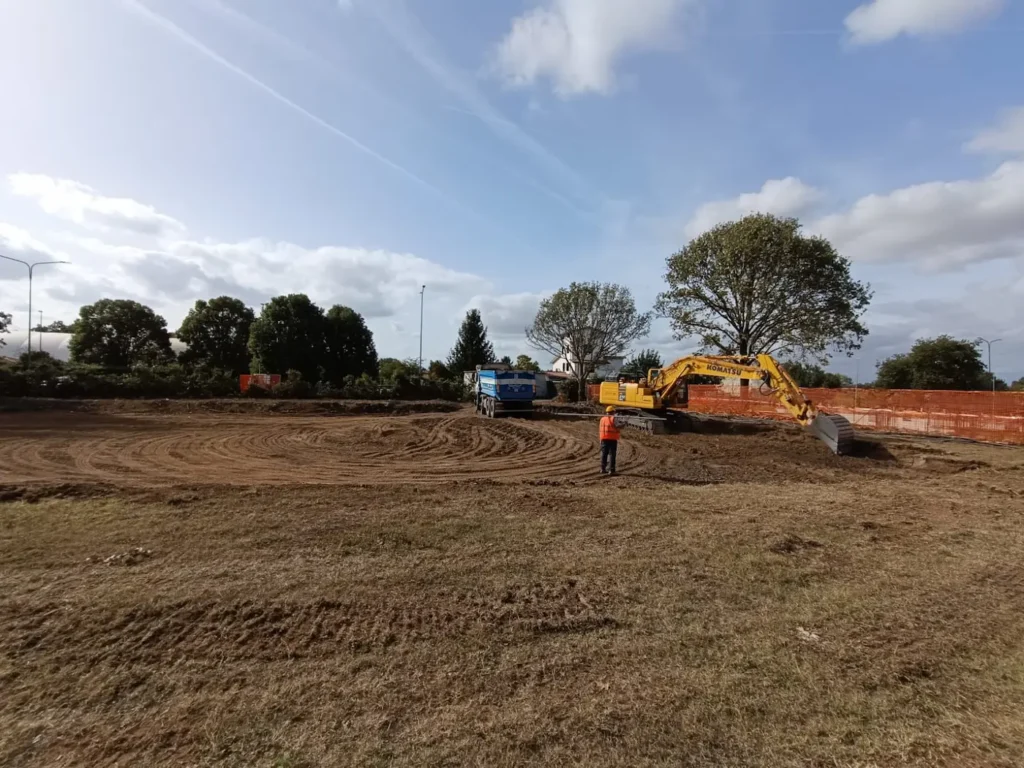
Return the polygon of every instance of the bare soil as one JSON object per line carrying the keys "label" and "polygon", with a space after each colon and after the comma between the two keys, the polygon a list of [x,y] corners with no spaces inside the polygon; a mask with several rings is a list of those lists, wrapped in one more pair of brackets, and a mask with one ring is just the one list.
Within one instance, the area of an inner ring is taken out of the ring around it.
{"label": "bare soil", "polygon": [[379,416],[173,411],[135,404],[134,408],[0,413],[0,766],[331,766],[510,765],[669,766],[1017,766],[1024,759],[1024,449],[894,438],[863,443],[858,457],[837,457],[797,428],[707,422],[697,434],[625,437],[617,478],[598,476],[596,424],[584,417],[486,421],[467,411]]}

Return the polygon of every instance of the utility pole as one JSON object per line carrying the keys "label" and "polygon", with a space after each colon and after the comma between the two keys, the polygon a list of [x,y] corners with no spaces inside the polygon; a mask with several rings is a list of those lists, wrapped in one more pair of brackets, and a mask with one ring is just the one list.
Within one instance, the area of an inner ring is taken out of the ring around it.
{"label": "utility pole", "polygon": [[32,328],[32,285],[34,268],[38,266],[52,264],[68,264],[71,262],[65,261],[47,261],[31,263],[0,254],[0,258],[27,266],[29,282],[28,330],[27,343],[27,351],[32,352],[31,338]]}
{"label": "utility pole", "polygon": [[995,394],[995,378],[992,371],[992,356],[991,349],[992,345],[1002,340],[1000,338],[989,340],[979,337],[978,340],[984,343],[986,343],[988,351],[988,371],[990,375],[992,393]]}
{"label": "utility pole", "polygon": [[425,285],[421,285],[421,307],[420,320],[419,343],[419,352],[418,363],[420,371],[422,372],[423,368],[422,362],[423,358],[422,350],[423,346],[423,317]]}

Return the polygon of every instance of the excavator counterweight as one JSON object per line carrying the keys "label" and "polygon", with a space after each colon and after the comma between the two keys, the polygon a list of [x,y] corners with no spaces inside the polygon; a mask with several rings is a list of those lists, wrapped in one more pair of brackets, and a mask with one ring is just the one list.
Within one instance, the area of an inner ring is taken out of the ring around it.
{"label": "excavator counterweight", "polygon": [[628,425],[652,433],[664,432],[678,421],[679,412],[687,407],[686,378],[691,375],[741,379],[759,383],[761,392],[775,398],[800,424],[838,455],[851,454],[855,439],[853,428],[848,420],[839,415],[820,413],[803,393],[792,377],[769,355],[750,356],[690,356],[682,358],[661,369],[653,369],[637,383],[621,382],[606,382],[601,385],[600,404],[636,410],[624,418]]}

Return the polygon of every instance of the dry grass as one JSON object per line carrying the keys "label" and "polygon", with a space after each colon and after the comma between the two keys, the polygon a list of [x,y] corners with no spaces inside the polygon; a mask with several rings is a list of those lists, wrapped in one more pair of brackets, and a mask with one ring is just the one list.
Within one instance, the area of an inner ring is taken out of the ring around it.
{"label": "dry grass", "polygon": [[[892,440],[894,460],[786,461],[781,438],[688,436],[642,439],[631,450],[646,463],[618,479],[387,484],[387,470],[363,485],[198,485],[170,488],[35,484],[0,494],[0,646],[0,765],[336,766],[504,765],[673,766],[1017,766],[1024,756],[1024,450]],[[657,479],[693,464],[714,478],[712,485],[682,484]],[[740,444],[763,456],[737,457]]]}

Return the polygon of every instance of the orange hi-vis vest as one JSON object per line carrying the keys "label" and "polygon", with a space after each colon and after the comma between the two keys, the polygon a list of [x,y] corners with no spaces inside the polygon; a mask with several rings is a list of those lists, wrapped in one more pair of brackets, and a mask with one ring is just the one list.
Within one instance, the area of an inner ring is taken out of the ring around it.
{"label": "orange hi-vis vest", "polygon": [[607,415],[600,419],[600,440],[611,440],[616,441],[620,439],[620,432],[615,423],[615,416]]}

